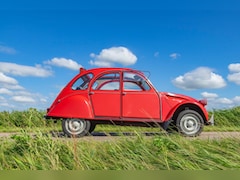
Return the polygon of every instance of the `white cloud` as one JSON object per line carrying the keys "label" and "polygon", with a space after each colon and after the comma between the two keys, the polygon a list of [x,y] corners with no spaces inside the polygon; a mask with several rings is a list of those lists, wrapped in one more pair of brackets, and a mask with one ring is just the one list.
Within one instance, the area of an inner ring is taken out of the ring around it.
{"label": "white cloud", "polygon": [[240,105],[240,96],[236,96],[233,98],[233,102],[235,102],[235,103]]}
{"label": "white cloud", "polygon": [[33,97],[35,96],[31,93],[27,91],[18,91],[14,94],[16,95],[25,96],[33,96]]}
{"label": "white cloud", "polygon": [[216,100],[216,102],[221,104],[232,105],[233,104],[233,100],[232,100],[228,98],[220,98]]}
{"label": "white cloud", "polygon": [[52,59],[43,63],[55,66],[62,67],[63,67],[73,70],[79,70],[80,67],[81,69],[82,65],[79,64],[75,61],[71,59],[61,58],[56,58],[56,57]]}
{"label": "white cloud", "polygon": [[207,99],[208,100],[208,104],[207,107],[209,110],[214,109],[220,109],[231,108],[235,106],[239,106],[240,104],[240,96],[236,96],[233,98],[219,97],[219,95],[214,93],[203,92],[202,94],[201,92],[202,97]]}
{"label": "white cloud", "polygon": [[172,59],[176,59],[180,57],[181,55],[178,53],[173,53],[168,56],[172,58]]}
{"label": "white cloud", "polygon": [[0,63],[0,72],[7,73],[5,74],[10,74],[20,76],[28,76],[43,77],[47,77],[52,75],[52,72],[48,69],[44,68],[40,65],[36,65],[35,67],[31,66],[21,65],[15,63],[1,62]]}
{"label": "white cloud", "polygon": [[34,103],[35,101],[32,97],[26,96],[13,96],[11,99],[16,102],[27,103]]}
{"label": "white cloud", "polygon": [[228,75],[227,79],[231,82],[233,82],[237,84],[238,85],[240,85],[240,63],[236,63],[234,64],[230,64],[228,67],[229,70],[231,74]]}
{"label": "white cloud", "polygon": [[22,90],[25,88],[17,84],[16,85],[14,84],[10,84],[4,83],[6,84],[1,84],[0,87],[2,87],[13,90]]}
{"label": "white cloud", "polygon": [[40,98],[40,102],[45,103],[47,103],[47,99],[45,98]]}
{"label": "white cloud", "polygon": [[240,63],[237,63],[233,64],[229,64],[228,68],[230,72],[240,72]]}
{"label": "white cloud", "polygon": [[16,106],[12,105],[8,104],[10,103],[4,102],[2,103],[0,103],[0,109],[2,107],[13,108]]}
{"label": "white cloud", "polygon": [[132,65],[136,63],[137,62],[137,58],[130,50],[125,47],[121,47],[112,47],[108,49],[103,49],[100,53],[99,55],[92,53],[89,55],[94,59],[89,61],[91,65],[102,66],[110,67],[114,65],[115,63],[120,64],[127,66],[128,65]]}
{"label": "white cloud", "polygon": [[0,94],[11,95],[12,93],[13,92],[5,88],[0,88]]}
{"label": "white cloud", "polygon": [[1,53],[10,54],[15,54],[16,52],[17,51],[13,48],[1,45],[0,46],[0,51]]}
{"label": "white cloud", "polygon": [[229,74],[227,78],[230,82],[233,82],[237,84],[238,85],[240,85],[240,72],[237,73]]}
{"label": "white cloud", "polygon": [[175,86],[180,88],[183,89],[187,90],[206,89],[215,89],[224,87],[226,84],[225,80],[219,75],[214,73],[211,68],[205,67],[200,67],[196,69],[183,75],[179,76],[172,81],[172,82]]}
{"label": "white cloud", "polygon": [[218,97],[218,95],[214,93],[203,92],[202,94],[201,92],[202,97],[208,99],[214,99]]}
{"label": "white cloud", "polygon": [[17,80],[16,80],[13,78],[6,76],[4,73],[0,72],[0,83],[13,84],[14,85],[18,84]]}

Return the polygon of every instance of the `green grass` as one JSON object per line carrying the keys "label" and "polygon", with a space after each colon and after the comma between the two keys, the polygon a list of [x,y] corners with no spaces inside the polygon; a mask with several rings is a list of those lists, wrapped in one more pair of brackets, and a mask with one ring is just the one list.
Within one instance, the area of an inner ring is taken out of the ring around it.
{"label": "green grass", "polygon": [[[98,125],[95,130],[97,132],[104,132],[107,134],[111,132],[116,132],[120,134],[116,139],[108,141],[97,141],[86,138],[79,139],[61,138],[52,138],[49,131],[61,131],[61,123],[54,124],[50,121],[43,120],[44,111],[38,111],[35,109],[30,109],[26,111],[0,112],[0,131],[5,132],[19,132],[10,138],[0,138],[0,169],[5,170],[11,170],[15,169],[24,170],[63,170],[67,169],[74,170],[90,170],[88,169],[98,170],[197,170],[240,169],[240,138],[229,138],[214,140],[202,140],[195,138],[186,138],[176,134],[170,135],[164,134],[147,137],[143,135],[143,132],[160,132],[159,128],[126,127],[106,125]],[[206,126],[204,131],[240,131],[240,107],[227,110],[215,110],[215,126]],[[134,132],[136,136],[121,136],[121,132]]]}
{"label": "green grass", "polygon": [[[54,124],[52,120],[44,120],[45,111],[40,111],[33,108],[23,111],[16,111],[8,112],[6,111],[0,112],[0,132],[18,132],[22,130],[20,129],[24,129],[35,132],[39,130],[44,131],[57,130],[61,131],[61,123]],[[204,131],[240,131],[240,107],[235,107],[235,108],[223,110],[214,110],[215,122],[215,126],[205,126]],[[132,127],[126,127],[107,125],[99,125],[96,127],[96,131],[105,132],[132,132],[136,131],[147,132],[159,132],[159,128],[154,128]],[[212,112],[208,115],[211,116]]]}
{"label": "green grass", "polygon": [[55,139],[39,131],[35,136],[31,136],[23,130],[22,133],[17,135],[12,136],[11,140],[4,138],[0,139],[0,169],[5,170],[11,170],[15,169],[24,170],[63,170],[67,169],[74,170],[211,170],[240,169],[240,141],[239,139],[203,140],[186,138],[176,135],[170,136],[160,135],[162,136],[147,137],[139,135],[132,137],[121,137],[116,140],[106,141],[93,141],[81,139],[64,139],[66,138]]}

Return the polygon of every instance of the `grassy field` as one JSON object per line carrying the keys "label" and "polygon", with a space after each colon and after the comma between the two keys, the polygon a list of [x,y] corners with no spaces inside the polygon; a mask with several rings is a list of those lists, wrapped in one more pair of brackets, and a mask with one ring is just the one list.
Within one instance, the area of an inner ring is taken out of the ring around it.
{"label": "grassy field", "polygon": [[240,142],[239,138],[224,139],[218,140],[201,140],[193,138],[189,139],[177,135],[171,136],[156,136],[147,138],[140,135],[132,137],[121,137],[114,141],[103,141],[105,142],[74,139],[54,139],[40,132],[33,136],[23,132],[20,134],[12,136],[11,140],[2,138],[0,144],[0,169],[5,170],[19,169],[20,170],[62,170],[66,169],[75,170],[209,170],[240,169]]}
{"label": "grassy field", "polygon": [[[60,123],[55,124],[50,120],[44,120],[45,111],[39,111],[33,108],[23,111],[14,111],[10,112],[6,111],[0,112],[0,132],[13,132],[18,131],[22,129],[29,129],[34,131],[36,129],[51,129],[57,127],[60,131]],[[214,112],[215,122],[215,126],[211,126],[205,127],[205,131],[240,131],[240,107],[235,107],[235,108],[223,110],[215,110]],[[138,130],[136,131],[143,130],[158,131],[158,128],[149,128],[127,127],[119,127],[108,125],[102,126],[97,126],[96,131],[108,131],[106,132],[114,131],[129,131],[134,130],[132,131]],[[209,116],[213,115],[210,111]]]}
{"label": "grassy field", "polygon": [[[9,138],[0,138],[0,169],[5,170],[19,169],[24,170],[60,170],[64,169],[79,170],[102,170],[106,169],[117,170],[193,170],[240,169],[240,138],[229,138],[217,140],[202,140],[195,138],[187,138],[177,135],[159,135],[148,137],[143,136],[141,132],[150,131],[158,131],[158,128],[145,128],[105,126],[97,126],[96,131],[105,132],[127,132],[131,131],[136,133],[136,136],[121,136],[114,141],[93,141],[77,139],[63,138],[54,138],[46,132],[50,130],[59,130],[60,124],[55,125],[51,122],[43,120],[44,112],[31,109],[21,112],[16,111],[10,112],[0,112],[0,127],[1,131],[18,131],[19,133]],[[204,131],[213,131],[215,130],[226,131],[230,130],[235,131],[239,131],[240,123],[240,107],[227,110],[218,110],[214,112],[216,125],[215,127],[206,127]],[[34,136],[28,134],[34,131]]]}

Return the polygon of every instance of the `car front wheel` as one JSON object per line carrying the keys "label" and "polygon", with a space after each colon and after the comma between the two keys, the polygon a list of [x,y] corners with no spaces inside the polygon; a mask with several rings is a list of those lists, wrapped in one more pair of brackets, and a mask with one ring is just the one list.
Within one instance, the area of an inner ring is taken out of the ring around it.
{"label": "car front wheel", "polygon": [[203,119],[199,113],[193,110],[183,110],[178,116],[176,122],[176,126],[178,130],[182,135],[187,136],[188,136],[192,137],[197,136],[202,132],[204,123],[203,120]]}
{"label": "car front wheel", "polygon": [[62,122],[62,127],[63,131],[67,136],[72,137],[80,137],[84,136],[88,134],[91,126],[91,123],[89,121],[82,119],[64,119]]}

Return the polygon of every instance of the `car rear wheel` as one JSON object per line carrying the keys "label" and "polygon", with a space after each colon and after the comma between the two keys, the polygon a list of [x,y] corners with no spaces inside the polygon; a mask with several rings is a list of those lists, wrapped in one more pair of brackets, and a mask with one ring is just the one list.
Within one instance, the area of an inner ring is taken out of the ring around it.
{"label": "car rear wheel", "polygon": [[193,110],[183,110],[178,116],[176,122],[176,126],[178,130],[182,135],[187,136],[188,136],[192,137],[197,136],[202,132],[204,123],[203,120],[203,119],[199,113]]}
{"label": "car rear wheel", "polygon": [[89,133],[91,133],[95,130],[96,126],[96,123],[95,123],[91,121],[90,123],[91,125],[89,131]]}
{"label": "car rear wheel", "polygon": [[62,122],[62,127],[63,131],[67,136],[72,137],[80,137],[84,136],[88,134],[91,127],[91,123],[89,121],[82,119],[64,119]]}

